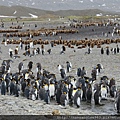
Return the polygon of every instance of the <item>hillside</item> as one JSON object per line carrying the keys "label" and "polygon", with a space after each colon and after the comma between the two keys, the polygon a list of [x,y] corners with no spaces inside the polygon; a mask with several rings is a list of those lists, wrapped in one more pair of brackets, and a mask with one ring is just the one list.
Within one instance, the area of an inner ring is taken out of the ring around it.
{"label": "hillside", "polygon": [[0,5],[7,6],[16,6],[14,5],[21,6],[30,7],[39,9],[48,10],[56,11],[59,10],[67,10],[71,9],[76,10],[93,9],[99,9],[104,11],[108,10],[106,11],[116,11],[120,12],[120,6],[119,8],[120,2],[120,0],[1,0],[0,3]]}
{"label": "hillside", "polygon": [[8,6],[0,6],[0,15],[1,17],[5,16],[8,17],[6,16],[17,17],[36,17],[48,15],[63,16],[61,17],[72,16],[95,16],[97,14],[103,13],[101,14],[103,15],[113,15],[117,13],[103,11],[98,9],[94,9],[82,10],[64,10],[54,11],[50,11],[38,9],[28,7],[18,6],[6,7]]}

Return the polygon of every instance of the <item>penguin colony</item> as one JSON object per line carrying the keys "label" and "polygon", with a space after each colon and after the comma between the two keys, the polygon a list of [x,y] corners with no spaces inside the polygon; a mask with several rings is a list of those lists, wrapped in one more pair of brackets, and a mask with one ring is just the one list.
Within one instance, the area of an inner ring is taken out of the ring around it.
{"label": "penguin colony", "polygon": [[46,104],[50,104],[51,101],[55,101],[58,102],[56,103],[65,107],[68,105],[73,106],[77,106],[75,107],[79,108],[81,104],[81,101],[88,102],[86,103],[91,104],[92,98],[94,99],[94,104],[97,105],[103,105],[102,102],[103,100],[107,100],[109,97],[114,98],[117,111],[119,114],[119,102],[120,92],[117,88],[116,82],[114,78],[109,79],[107,76],[103,76],[99,81],[99,83],[95,83],[96,79],[96,75],[100,73],[103,68],[101,64],[97,64],[93,69],[91,73],[91,77],[87,77],[87,72],[84,67],[82,68],[77,68],[76,72],[77,78],[73,77],[75,76],[66,75],[66,71],[68,74],[72,68],[72,64],[71,63],[67,61],[66,64],[66,70],[64,66],[59,65],[57,66],[60,73],[61,79],[59,80],[56,79],[56,75],[53,73],[41,68],[43,67],[40,63],[36,63],[37,78],[35,75],[32,71],[33,67],[33,63],[31,60],[28,64],[28,69],[23,69],[24,67],[23,61],[18,64],[18,69],[16,73],[10,73],[11,65],[14,61],[13,61],[9,59],[7,60],[3,60],[2,64],[0,68],[1,91],[1,95],[12,95],[16,97],[23,96],[31,100],[43,100]]}
{"label": "penguin colony", "polygon": [[[51,54],[52,50],[52,46],[53,47],[57,45],[63,45],[60,54],[65,54],[66,48],[66,47],[73,48],[78,45],[78,49],[83,49],[81,48],[89,47],[88,52],[86,53],[91,54],[91,48],[94,48],[95,45],[97,45],[97,48],[101,48],[101,54],[104,54],[104,50],[101,46],[104,44],[119,43],[120,39],[119,38],[115,39],[107,39],[103,40],[103,39],[94,40],[92,39],[88,40],[87,38],[84,40],[62,40],[61,36],[59,40],[53,40],[51,41],[39,39],[40,40],[32,40],[33,35],[34,36],[41,35],[56,35],[59,33],[78,33],[78,31],[69,29],[68,31],[64,26],[64,30],[50,29],[48,30],[44,29],[36,31],[32,31],[25,33],[18,32],[17,30],[12,30],[10,31],[15,32],[17,33],[12,33],[10,34],[9,30],[2,30],[0,31],[1,33],[8,32],[7,34],[3,34],[4,37],[5,35],[8,39],[7,40],[3,40],[2,43],[3,44],[8,47],[10,43],[11,44],[15,44],[19,45],[14,50],[10,48],[9,51],[9,55],[13,60],[9,59],[3,61],[0,68],[1,91],[1,95],[6,95],[4,94],[13,95],[18,98],[21,95],[27,98],[27,99],[36,100],[42,100],[47,103],[45,104],[50,104],[51,101],[54,100],[60,105],[64,106],[65,107],[68,105],[72,106],[76,106],[78,109],[81,105],[81,101],[85,101],[90,104],[93,97],[95,105],[103,105],[102,102],[103,100],[107,100],[109,96],[115,99],[115,106],[118,114],[119,112],[120,114],[120,90],[118,89],[117,88],[116,83],[114,78],[109,79],[107,76],[103,76],[99,81],[99,83],[95,83],[97,74],[100,74],[103,68],[102,64],[97,64],[94,68],[91,73],[91,77],[87,77],[87,72],[84,67],[80,68],[76,68],[76,72],[77,78],[73,77],[75,76],[70,76],[66,74],[70,72],[72,68],[72,65],[70,61],[66,61],[66,67],[61,65],[56,65],[60,74],[61,79],[59,80],[56,79],[56,75],[53,73],[44,69],[41,63],[36,63],[36,68],[37,74],[36,76],[33,72],[33,61],[29,61],[27,67],[29,68],[25,69],[24,70],[24,65],[22,61],[18,64],[18,69],[16,69],[17,73],[11,73],[11,64],[14,62],[14,58],[19,58],[19,52],[18,48],[23,49],[23,44],[25,47],[25,52],[22,54],[25,56],[27,55],[31,57],[41,54],[43,55],[45,54],[45,50],[44,45],[51,44],[51,49],[47,50],[48,54]],[[119,47],[117,44],[117,47],[110,50],[108,45],[106,49],[106,54],[109,55],[110,53],[117,54],[119,53]],[[9,37],[13,37],[14,36],[20,37],[18,41],[13,39],[11,40],[10,41]],[[97,24],[86,24],[83,26],[87,27],[96,25]],[[26,37],[24,36],[28,36],[31,37],[27,40],[23,40],[21,37]],[[41,48],[37,48],[33,47],[37,44],[41,44]],[[71,27],[82,27],[82,25],[78,24],[75,26],[71,25]],[[97,23],[98,26],[102,26],[103,24],[102,23],[98,24]],[[34,48],[32,52],[30,48]],[[110,23],[111,26],[114,23]],[[21,27],[18,29],[22,29]],[[12,28],[15,29],[17,28]]]}

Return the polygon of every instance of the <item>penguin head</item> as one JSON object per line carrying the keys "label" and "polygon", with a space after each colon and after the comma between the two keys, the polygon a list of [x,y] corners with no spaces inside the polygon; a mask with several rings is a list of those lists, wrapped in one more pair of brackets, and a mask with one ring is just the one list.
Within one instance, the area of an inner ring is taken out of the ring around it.
{"label": "penguin head", "polygon": [[27,84],[28,88],[30,85],[31,84]]}
{"label": "penguin head", "polygon": [[76,90],[76,88],[75,88],[72,90]]}
{"label": "penguin head", "polygon": [[89,81],[87,78],[86,80],[87,84]]}
{"label": "penguin head", "polygon": [[58,84],[57,80],[56,82],[55,80],[55,84]]}
{"label": "penguin head", "polygon": [[78,90],[82,89],[80,88],[82,87],[78,87]]}

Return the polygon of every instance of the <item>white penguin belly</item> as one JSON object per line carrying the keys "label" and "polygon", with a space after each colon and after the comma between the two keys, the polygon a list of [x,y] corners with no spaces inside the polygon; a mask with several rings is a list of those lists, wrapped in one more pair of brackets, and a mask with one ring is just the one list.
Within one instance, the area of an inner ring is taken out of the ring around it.
{"label": "white penguin belly", "polygon": [[50,93],[50,97],[55,95],[55,89],[54,84],[52,85],[50,85],[49,88]]}
{"label": "white penguin belly", "polygon": [[80,106],[80,97],[78,97],[77,100],[77,105]]}

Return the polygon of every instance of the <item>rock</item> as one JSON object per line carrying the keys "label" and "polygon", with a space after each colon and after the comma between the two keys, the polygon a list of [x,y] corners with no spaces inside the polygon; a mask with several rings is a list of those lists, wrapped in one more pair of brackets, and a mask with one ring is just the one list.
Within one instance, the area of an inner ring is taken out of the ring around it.
{"label": "rock", "polygon": [[60,111],[58,110],[53,110],[52,115],[60,115]]}
{"label": "rock", "polygon": [[6,104],[10,105],[14,105],[16,103],[13,101],[7,103],[6,101]]}

